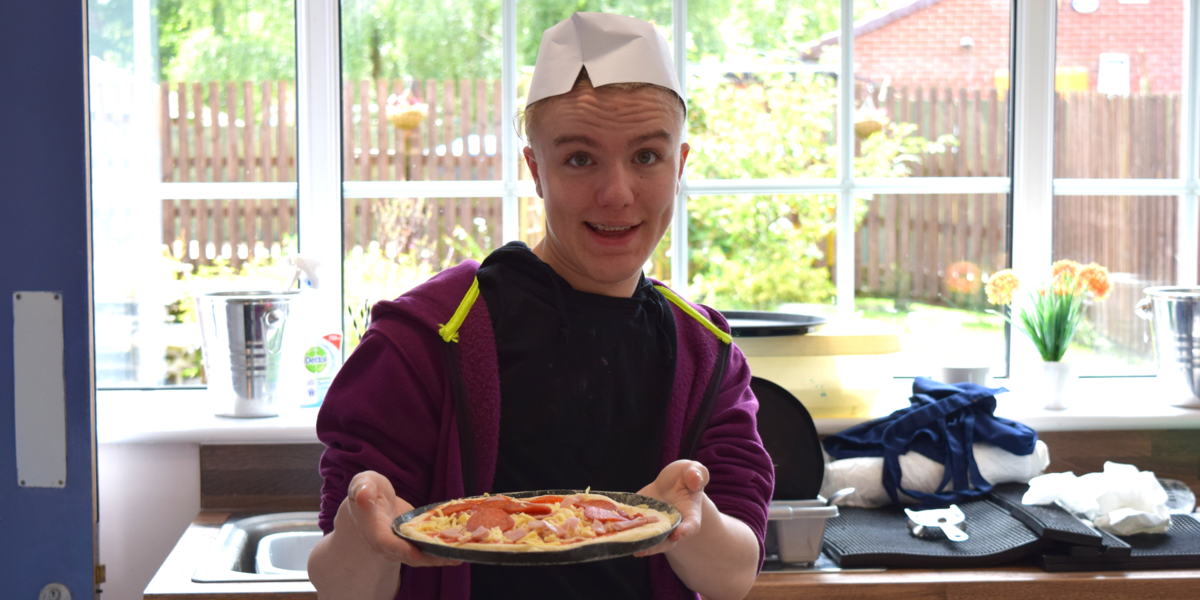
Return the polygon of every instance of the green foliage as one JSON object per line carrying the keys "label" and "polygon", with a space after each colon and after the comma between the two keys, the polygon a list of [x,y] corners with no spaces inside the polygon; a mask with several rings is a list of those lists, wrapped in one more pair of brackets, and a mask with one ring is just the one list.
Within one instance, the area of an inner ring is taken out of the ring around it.
{"label": "green foliage", "polygon": [[258,81],[295,79],[294,4],[285,0],[160,0],[159,25],[160,55],[163,67],[163,79],[173,81]]}
{"label": "green foliage", "polygon": [[1049,362],[1061,361],[1070,344],[1082,316],[1083,294],[1069,294],[1030,292],[1031,310],[1021,310],[1019,315],[1021,323],[1012,323],[1032,340],[1042,359]]}
{"label": "green foliage", "polygon": [[342,2],[342,39],[343,77],[352,80],[385,78],[398,79],[406,76],[447,80],[469,77],[499,79],[501,72],[501,2],[492,0],[346,0]]}
{"label": "green foliage", "polygon": [[88,17],[90,54],[98,57],[113,65],[131,70],[133,62],[133,0],[90,0],[88,8]]}
{"label": "green foliage", "polygon": [[[341,5],[343,76],[348,79],[397,79],[408,76],[424,79],[499,78],[501,67],[501,3],[497,0],[344,0]],[[262,81],[295,78],[295,0],[150,0],[150,19],[161,79],[175,81]],[[733,56],[741,58],[777,51],[790,51],[838,29],[840,7],[838,0],[692,0],[688,5],[689,23],[688,60],[694,63]],[[519,66],[533,66],[543,31],[577,11],[609,12],[638,17],[655,23],[670,37],[672,4],[670,0],[521,0],[517,6]],[[133,64],[133,0],[89,0],[91,53],[126,69]],[[891,0],[855,0],[856,19],[895,3]]]}
{"label": "green foliage", "polygon": [[[828,301],[834,293],[826,268],[817,264],[826,252],[820,245],[835,228],[836,195],[775,195],[771,196],[694,196],[689,199],[691,295],[698,300],[723,308],[770,310],[783,303],[819,303]],[[736,179],[831,178],[836,176],[835,116],[837,95],[835,82],[819,74],[760,73],[753,83],[743,84],[695,82],[690,88],[689,141],[693,148],[689,161],[689,179]],[[854,164],[858,177],[903,177],[909,174],[924,152],[939,153],[957,142],[950,136],[933,143],[912,135],[915,125],[894,122],[862,142]],[[865,213],[865,203],[860,200],[854,206],[856,223]]]}

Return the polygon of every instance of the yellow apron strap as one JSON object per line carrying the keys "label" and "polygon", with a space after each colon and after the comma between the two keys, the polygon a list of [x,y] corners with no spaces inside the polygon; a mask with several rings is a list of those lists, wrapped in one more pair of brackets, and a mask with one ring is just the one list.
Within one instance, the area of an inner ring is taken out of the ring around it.
{"label": "yellow apron strap", "polygon": [[667,287],[657,285],[653,287],[661,293],[661,294],[691,317],[695,319],[711,332],[722,342],[726,344],[730,344],[732,340],[731,335],[722,330],[701,314],[685,301]]}
{"label": "yellow apron strap", "polygon": [[447,324],[440,324],[439,335],[447,342],[458,342],[458,331],[468,314],[479,294],[479,287],[478,280],[474,278],[473,282],[466,295],[458,307],[451,319]]}

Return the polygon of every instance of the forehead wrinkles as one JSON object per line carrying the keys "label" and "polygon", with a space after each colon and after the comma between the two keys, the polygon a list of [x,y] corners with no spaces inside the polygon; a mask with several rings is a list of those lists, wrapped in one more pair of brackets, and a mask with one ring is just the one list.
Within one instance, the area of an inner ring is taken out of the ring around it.
{"label": "forehead wrinkles", "polygon": [[622,126],[633,126],[639,129],[628,133],[638,136],[663,130],[668,131],[673,139],[680,135],[678,114],[661,97],[662,93],[650,88],[634,90],[596,90],[590,89],[578,90],[558,98],[543,112],[538,129],[546,134],[546,142],[559,137],[581,134],[582,130],[596,128],[607,134]]}

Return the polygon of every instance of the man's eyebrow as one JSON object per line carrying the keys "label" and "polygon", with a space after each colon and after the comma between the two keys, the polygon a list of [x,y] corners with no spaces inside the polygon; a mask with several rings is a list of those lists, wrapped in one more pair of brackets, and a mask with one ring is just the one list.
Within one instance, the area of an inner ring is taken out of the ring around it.
{"label": "man's eyebrow", "polygon": [[585,135],[565,135],[557,137],[553,141],[553,145],[558,146],[573,143],[578,143],[593,148],[597,148],[601,145],[597,141]]}
{"label": "man's eyebrow", "polygon": [[651,140],[662,139],[670,142],[672,138],[671,133],[666,128],[658,131],[640,136],[629,142],[628,147],[632,148],[643,144]]}

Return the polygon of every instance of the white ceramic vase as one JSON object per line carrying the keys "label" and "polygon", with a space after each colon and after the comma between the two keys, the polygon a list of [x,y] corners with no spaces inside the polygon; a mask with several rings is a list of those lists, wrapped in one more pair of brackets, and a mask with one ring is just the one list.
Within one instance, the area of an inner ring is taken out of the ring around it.
{"label": "white ceramic vase", "polygon": [[1047,410],[1063,410],[1067,408],[1068,396],[1071,392],[1071,383],[1074,377],[1071,363],[1059,361],[1055,362],[1045,360],[1042,364],[1042,373],[1041,392],[1043,400],[1043,408]]}

